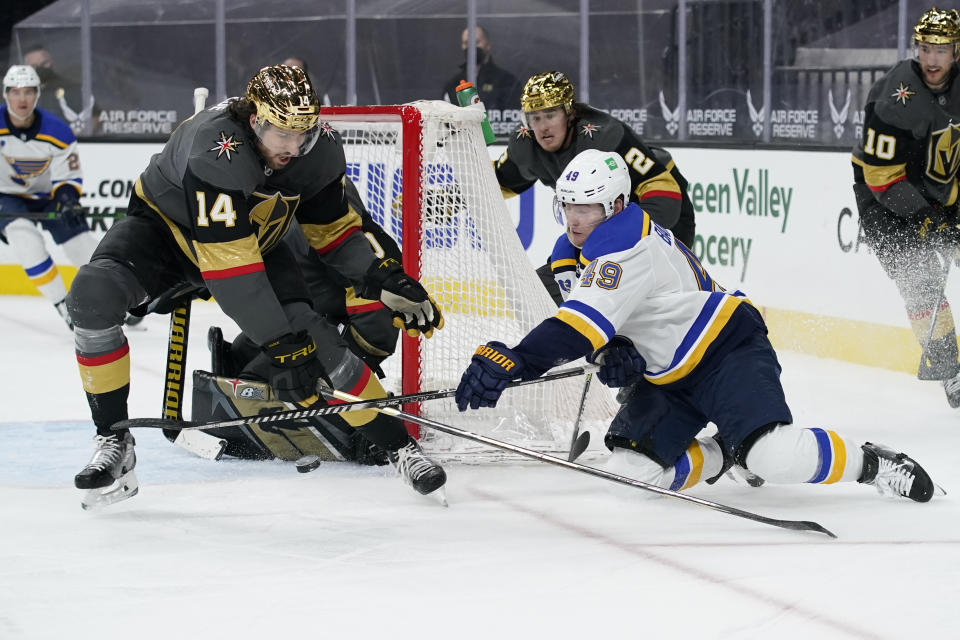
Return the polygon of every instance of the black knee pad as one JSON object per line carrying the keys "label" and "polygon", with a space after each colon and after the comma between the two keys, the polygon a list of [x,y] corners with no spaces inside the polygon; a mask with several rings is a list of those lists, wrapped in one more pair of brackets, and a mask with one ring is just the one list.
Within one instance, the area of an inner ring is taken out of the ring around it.
{"label": "black knee pad", "polygon": [[67,308],[75,325],[81,328],[99,330],[121,325],[128,310],[136,306],[146,294],[134,275],[128,268],[112,260],[99,258],[79,268],[66,299]]}
{"label": "black knee pad", "polygon": [[735,462],[740,466],[747,470],[746,459],[752,447],[758,439],[765,435],[777,427],[784,423],[775,422],[763,426],[752,432],[740,445],[733,453]]}

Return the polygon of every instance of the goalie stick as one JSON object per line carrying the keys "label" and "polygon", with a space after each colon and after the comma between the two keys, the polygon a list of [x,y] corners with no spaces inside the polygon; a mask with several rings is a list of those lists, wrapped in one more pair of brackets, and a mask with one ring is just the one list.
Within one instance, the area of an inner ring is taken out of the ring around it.
{"label": "goalie stick", "polygon": [[[356,398],[355,401],[309,409],[299,409],[268,414],[244,417],[222,421],[200,422],[185,421],[179,418],[173,419],[141,418],[123,420],[114,424],[110,429],[119,430],[140,427],[185,431],[202,429],[206,430],[240,426],[248,424],[263,424],[290,422],[295,422],[318,416],[329,415],[352,411],[365,410],[452,397],[456,392],[456,388],[452,388],[372,399],[364,399]],[[546,374],[536,379],[508,383],[507,388],[518,387],[577,376],[594,371],[596,367],[592,365],[568,369]]]}
{"label": "goalie stick", "polygon": [[[523,456],[597,477],[621,484],[689,502],[718,511],[764,524],[786,529],[821,533],[833,538],[838,537],[817,522],[773,519],[736,508],[656,486],[644,482],[565,460],[441,423],[430,419],[404,412],[392,407],[376,408],[379,412],[389,415],[452,435],[492,446],[496,448],[513,452]],[[357,401],[358,397],[339,391],[327,389],[323,393],[345,401]]]}

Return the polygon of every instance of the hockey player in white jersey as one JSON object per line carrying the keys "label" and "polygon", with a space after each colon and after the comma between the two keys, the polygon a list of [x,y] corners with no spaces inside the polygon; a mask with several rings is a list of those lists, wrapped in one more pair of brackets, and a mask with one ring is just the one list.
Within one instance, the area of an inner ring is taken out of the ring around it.
{"label": "hockey player in white jersey", "polygon": [[[556,186],[556,213],[571,242],[582,249],[583,274],[557,314],[541,323],[512,348],[495,341],[478,348],[456,391],[458,409],[494,406],[509,380],[537,378],[550,368],[585,356],[602,366],[597,376],[607,385],[634,387],[611,425],[604,442],[612,451],[607,470],[673,490],[687,489],[701,481],[714,482],[735,463],[771,483],[833,483],[851,480],[876,487],[881,493],[927,502],[934,494],[934,483],[916,460],[881,445],[857,443],[829,429],[794,427],[779,379],[781,369],[761,315],[741,291],[726,291],[711,278],[691,251],[635,204],[628,204],[630,182],[624,159],[614,152],[587,150],[576,156],[565,168]],[[709,421],[717,425],[719,437],[696,437]]]}
{"label": "hockey player in white jersey", "polygon": [[5,161],[4,171],[0,171],[0,239],[10,245],[31,280],[45,298],[50,301],[72,329],[72,323],[64,302],[66,291],[63,280],[45,246],[42,233],[36,222],[20,215],[48,212],[52,217],[40,221],[40,225],[49,232],[73,264],[79,266],[87,263],[98,243],[80,212],[79,200],[82,190],[82,178],[75,137],[69,126],[50,112],[36,107],[40,93],[40,80],[35,70],[28,65],[13,65],[4,76],[4,103],[0,108],[0,153]]}

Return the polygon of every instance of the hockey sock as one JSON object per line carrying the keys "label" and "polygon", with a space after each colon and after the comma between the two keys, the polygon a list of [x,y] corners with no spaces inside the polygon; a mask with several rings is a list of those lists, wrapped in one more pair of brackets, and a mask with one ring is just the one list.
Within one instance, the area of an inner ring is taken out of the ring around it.
{"label": "hockey sock", "polygon": [[62,301],[66,295],[66,289],[61,276],[50,255],[45,248],[42,234],[35,224],[25,219],[16,219],[4,229],[8,242],[15,252],[27,275],[40,292],[51,304],[56,305]]}
{"label": "hockey sock", "polygon": [[757,439],[748,452],[745,459],[747,468],[770,483],[816,483],[829,484],[841,481],[845,482],[857,480],[861,474],[863,458],[861,448],[856,442],[843,438],[834,431],[817,428],[802,428],[786,425],[777,427]]}
{"label": "hockey sock", "polygon": [[72,264],[78,267],[88,263],[99,242],[95,235],[90,231],[84,231],[64,242],[60,245],[65,254]]}
{"label": "hockey sock", "polygon": [[91,330],[77,327],[75,331],[76,355],[81,378],[93,419],[98,431],[102,435],[110,434],[109,427],[116,422],[127,418],[127,399],[129,392],[130,370],[129,349],[127,341],[119,326],[104,330]]}
{"label": "hockey sock", "polygon": [[676,491],[689,488],[701,481],[719,474],[723,464],[723,454],[717,442],[712,438],[694,439],[687,449],[673,465],[665,467],[640,452],[618,447],[614,448],[613,453],[606,466],[607,471],[635,479],[664,488]]}

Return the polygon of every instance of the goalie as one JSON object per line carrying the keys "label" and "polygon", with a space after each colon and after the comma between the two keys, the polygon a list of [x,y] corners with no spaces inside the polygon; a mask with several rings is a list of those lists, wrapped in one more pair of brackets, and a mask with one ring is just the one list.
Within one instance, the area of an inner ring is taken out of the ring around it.
{"label": "goalie", "polygon": [[[631,182],[624,159],[614,152],[586,150],[569,162],[557,183],[556,214],[572,244],[580,248],[588,264],[575,288],[555,316],[543,321],[512,348],[494,341],[479,347],[455,392],[459,410],[494,406],[510,380],[536,378],[554,366],[586,356],[602,365],[598,377],[610,387],[634,384],[631,395],[615,417],[604,441],[612,451],[607,471],[673,490],[690,488],[702,480],[713,482],[735,463],[771,483],[831,483],[855,481],[876,487],[880,492],[926,503],[934,494],[934,483],[914,459],[873,443],[858,444],[829,429],[794,427],[779,379],[781,369],[760,314],[741,291],[729,292],[713,281],[691,251],[635,204],[628,204]],[[696,437],[709,421],[717,425],[720,439]]]}

